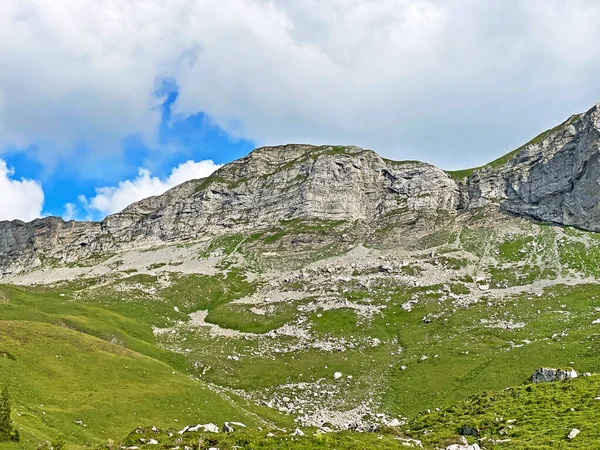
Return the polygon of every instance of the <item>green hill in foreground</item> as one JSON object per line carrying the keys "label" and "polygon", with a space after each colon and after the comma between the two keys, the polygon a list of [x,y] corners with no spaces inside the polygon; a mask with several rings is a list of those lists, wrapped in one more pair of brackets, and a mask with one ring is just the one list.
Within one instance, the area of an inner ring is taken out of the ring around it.
{"label": "green hill in foreground", "polygon": [[117,345],[62,327],[36,322],[14,321],[0,321],[0,383],[9,386],[13,399],[13,418],[22,438],[19,444],[0,444],[1,449],[35,449],[40,441],[53,439],[61,433],[65,436],[71,448],[77,448],[81,445],[94,445],[109,438],[120,439],[139,423],[184,424],[218,420],[238,420],[253,426],[258,422],[226,398],[211,390],[205,385],[175,371],[167,365]]}
{"label": "green hill in foreground", "polygon": [[[600,419],[600,375],[550,383],[533,384],[529,383],[499,391],[482,393],[443,409],[420,415],[401,428],[382,428],[374,432],[358,433],[354,432],[322,433],[315,429],[305,429],[301,437],[290,431],[237,430],[232,433],[186,433],[181,437],[175,429],[154,432],[149,428],[139,428],[130,434],[123,444],[144,449],[157,448],[174,448],[177,444],[201,449],[216,448],[226,450],[238,448],[249,449],[390,449],[422,446],[427,449],[436,449],[462,443],[465,438],[471,444],[477,443],[482,449],[583,449],[596,448],[600,438],[600,430],[597,425]],[[470,427],[478,432],[480,436],[460,436],[462,427]],[[581,431],[576,437],[569,439],[568,434],[573,428]],[[142,441],[152,439],[160,444],[143,445]]]}

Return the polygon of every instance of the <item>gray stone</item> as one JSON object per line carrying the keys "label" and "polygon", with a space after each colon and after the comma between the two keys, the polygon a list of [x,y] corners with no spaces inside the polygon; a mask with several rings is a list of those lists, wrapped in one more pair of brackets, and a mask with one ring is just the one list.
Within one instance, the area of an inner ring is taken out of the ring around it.
{"label": "gray stone", "polygon": [[576,378],[578,375],[576,371],[572,369],[567,369],[541,368],[537,368],[532,375],[531,380],[534,383],[546,382],[550,382],[569,379]]}

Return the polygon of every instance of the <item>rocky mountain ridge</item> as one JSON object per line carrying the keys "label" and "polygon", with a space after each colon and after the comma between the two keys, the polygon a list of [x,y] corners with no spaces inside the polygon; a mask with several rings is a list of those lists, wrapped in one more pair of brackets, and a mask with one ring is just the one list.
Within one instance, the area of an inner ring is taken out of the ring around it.
{"label": "rocky mountain ridge", "polygon": [[100,258],[129,249],[188,241],[221,234],[272,228],[287,220],[360,222],[371,227],[391,223],[410,231],[423,226],[432,226],[432,219],[441,213],[454,217],[485,207],[509,214],[596,231],[600,230],[599,183],[600,103],[584,114],[576,115],[502,158],[483,167],[467,171],[447,172],[428,164],[414,161],[392,161],[381,158],[376,152],[352,146],[345,147],[300,145],[294,144],[256,149],[245,157],[226,165],[207,178],[185,182],[162,195],[134,203],[121,212],[107,217],[101,222],[64,221],[56,217],[37,219],[29,223],[18,221],[0,222],[0,268],[5,272],[22,272],[46,264],[58,265],[73,264],[92,258]]}

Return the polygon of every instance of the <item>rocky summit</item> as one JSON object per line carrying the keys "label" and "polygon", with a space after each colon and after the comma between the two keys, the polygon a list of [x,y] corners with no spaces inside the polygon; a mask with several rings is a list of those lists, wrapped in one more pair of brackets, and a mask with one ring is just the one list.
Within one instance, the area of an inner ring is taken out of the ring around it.
{"label": "rocky summit", "polygon": [[142,200],[99,222],[66,222],[57,217],[0,223],[0,384],[8,386],[13,396],[13,422],[25,449],[62,437],[72,448],[426,448],[430,449],[591,448],[600,438],[598,427],[600,392],[600,284],[600,183],[600,113],[598,105],[533,138],[529,143],[482,167],[449,172],[418,161],[388,161],[371,150],[350,146],[286,145],[260,148],[203,179],[188,181],[159,196]]}
{"label": "rocky summit", "polygon": [[382,158],[373,151],[355,147],[335,146],[288,145],[259,148],[246,157],[228,164],[209,177],[184,183],[159,196],[142,200],[99,222],[65,222],[55,216],[30,222],[0,222],[0,263],[5,272],[19,272],[37,267],[48,261],[64,264],[124,250],[173,242],[183,242],[208,236],[269,228],[284,220],[327,220],[360,221],[368,227],[392,220],[409,232],[420,227],[432,227],[429,218],[443,211],[455,216],[484,207],[523,217],[595,231],[600,231],[600,208],[597,201],[600,185],[599,141],[600,112],[598,104],[586,113],[575,115],[556,127],[541,134],[525,145],[485,166],[464,171],[446,172],[428,164],[415,161],[393,161]]}

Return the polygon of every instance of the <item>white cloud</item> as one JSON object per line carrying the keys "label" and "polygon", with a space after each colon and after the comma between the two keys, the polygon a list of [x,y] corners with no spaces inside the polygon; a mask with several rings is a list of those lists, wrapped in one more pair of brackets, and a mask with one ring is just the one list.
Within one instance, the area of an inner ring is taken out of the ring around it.
{"label": "white cloud", "polygon": [[33,180],[22,179],[18,180],[13,178],[14,171],[8,167],[4,160],[0,160],[0,220],[8,220],[19,219],[25,221],[29,221],[42,216],[41,212],[44,202],[44,194],[41,184]]}
{"label": "white cloud", "polygon": [[78,209],[77,206],[73,203],[69,202],[64,205],[64,212],[62,217],[65,221],[69,221],[77,218]]}
{"label": "white cloud", "polygon": [[107,186],[96,189],[96,195],[90,199],[80,196],[79,200],[88,212],[95,211],[105,214],[110,214],[120,211],[130,204],[148,197],[162,194],[171,188],[186,181],[193,179],[203,178],[209,175],[220,167],[211,160],[207,160],[196,162],[190,160],[174,168],[168,178],[161,180],[160,178],[151,176],[151,172],[143,168],[139,169],[138,175],[135,179],[119,182],[118,186]]}
{"label": "white cloud", "polygon": [[203,0],[5,0],[0,3],[0,146],[52,143],[52,151],[41,152],[42,157],[55,157],[83,140],[94,143],[96,149],[111,148],[109,144],[131,134],[140,134],[151,144],[160,118],[155,91],[159,78],[172,77],[181,89],[173,111],[182,117],[204,111],[227,132],[267,144],[295,141],[350,143],[369,146],[389,156],[426,159],[452,166],[484,161],[530,137],[532,133],[600,101],[600,86],[596,83],[600,70],[600,5],[592,0],[487,0],[383,0],[371,3],[360,0],[231,0],[225,1]]}

